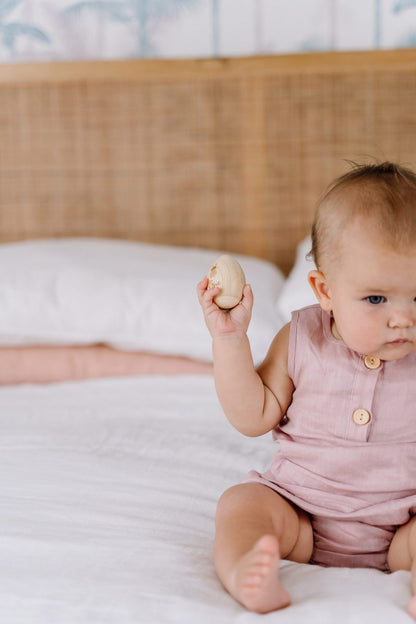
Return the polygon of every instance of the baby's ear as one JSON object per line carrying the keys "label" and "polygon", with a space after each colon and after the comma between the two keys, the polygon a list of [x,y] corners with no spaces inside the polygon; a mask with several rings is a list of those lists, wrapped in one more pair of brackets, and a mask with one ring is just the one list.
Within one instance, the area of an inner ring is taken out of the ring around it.
{"label": "baby's ear", "polygon": [[322,309],[326,311],[332,311],[332,301],[329,288],[326,277],[321,271],[317,270],[311,270],[308,275],[308,280],[315,294]]}

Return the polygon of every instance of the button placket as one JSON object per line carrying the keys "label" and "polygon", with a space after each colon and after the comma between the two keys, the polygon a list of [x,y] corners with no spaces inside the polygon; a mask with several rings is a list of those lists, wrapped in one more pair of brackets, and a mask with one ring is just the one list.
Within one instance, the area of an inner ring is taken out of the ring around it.
{"label": "button placket", "polygon": [[374,356],[367,356],[363,357],[357,357],[357,365],[353,388],[351,393],[349,413],[348,416],[347,437],[354,440],[367,441],[369,438],[370,432],[373,422],[372,408],[375,389],[380,374],[383,368],[382,363],[379,359]]}

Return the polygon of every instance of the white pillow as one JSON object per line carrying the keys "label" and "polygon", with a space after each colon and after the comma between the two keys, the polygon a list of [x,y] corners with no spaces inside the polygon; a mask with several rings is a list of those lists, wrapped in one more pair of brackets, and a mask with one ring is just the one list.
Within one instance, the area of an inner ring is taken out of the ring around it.
{"label": "white pillow", "polygon": [[314,261],[306,258],[311,248],[311,240],[308,236],[298,246],[294,265],[280,293],[277,303],[277,310],[284,323],[291,321],[291,311],[307,306],[318,302],[308,281],[308,272],[316,268]]}
{"label": "white pillow", "polygon": [[[103,343],[125,350],[141,350],[172,355],[183,355],[197,359],[212,360],[211,342],[196,295],[196,284],[206,274],[220,252],[104,239],[79,239],[69,238],[31,241],[0,245],[0,345],[54,344],[79,345]],[[281,325],[276,310],[277,298],[284,280],[280,271],[271,264],[259,259],[237,255],[255,295],[255,303],[249,332],[254,358],[257,363],[263,358],[274,335]]]}

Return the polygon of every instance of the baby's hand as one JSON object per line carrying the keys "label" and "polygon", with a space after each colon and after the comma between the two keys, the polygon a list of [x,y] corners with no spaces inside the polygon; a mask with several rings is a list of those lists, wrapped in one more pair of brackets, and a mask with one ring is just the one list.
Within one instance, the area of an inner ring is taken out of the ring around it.
{"label": "baby's hand", "polygon": [[246,333],[250,322],[253,303],[253,296],[251,288],[248,284],[244,287],[243,296],[239,304],[229,310],[224,310],[218,307],[214,299],[220,292],[220,287],[208,288],[208,277],[204,277],[197,286],[198,298],[203,311],[206,324],[212,337],[228,334],[237,333]]}

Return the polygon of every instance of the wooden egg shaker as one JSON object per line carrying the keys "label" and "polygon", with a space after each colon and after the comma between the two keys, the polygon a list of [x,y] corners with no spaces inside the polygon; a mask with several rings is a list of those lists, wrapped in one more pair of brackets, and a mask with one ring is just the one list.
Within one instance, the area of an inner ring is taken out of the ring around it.
{"label": "wooden egg shaker", "polygon": [[221,288],[221,292],[213,298],[215,302],[221,309],[230,309],[234,307],[241,301],[244,287],[246,282],[244,273],[239,263],[231,255],[221,255],[216,261],[211,268],[208,275],[208,288],[213,288],[217,287]]}

